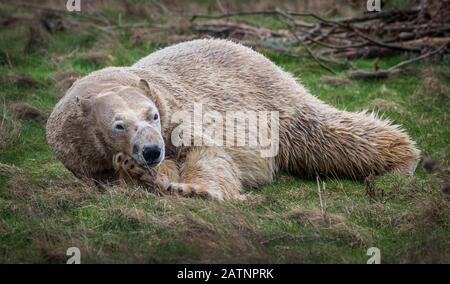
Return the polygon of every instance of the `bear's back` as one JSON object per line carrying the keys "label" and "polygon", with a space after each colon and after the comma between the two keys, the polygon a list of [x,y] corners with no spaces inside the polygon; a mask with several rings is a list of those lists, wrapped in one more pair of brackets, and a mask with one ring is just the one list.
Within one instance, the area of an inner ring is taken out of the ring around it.
{"label": "bear's back", "polygon": [[252,110],[259,109],[265,109],[278,110],[285,109],[286,105],[296,105],[302,99],[314,99],[291,75],[285,72],[260,53],[242,45],[228,40],[212,39],[201,39],[181,43],[159,50],[138,61],[131,68],[159,71],[160,75],[173,79],[173,83],[183,88],[190,95],[177,97],[178,100],[194,101],[211,105],[217,104],[218,108],[232,109],[241,108]]}
{"label": "bear's back", "polygon": [[141,59],[131,67],[144,68],[157,65],[166,69],[174,69],[178,66],[183,65],[186,67],[195,67],[196,64],[208,64],[214,66],[226,66],[234,68],[252,62],[258,61],[260,64],[267,65],[273,64],[260,54],[242,45],[228,40],[214,39],[201,39],[180,43],[159,50]]}

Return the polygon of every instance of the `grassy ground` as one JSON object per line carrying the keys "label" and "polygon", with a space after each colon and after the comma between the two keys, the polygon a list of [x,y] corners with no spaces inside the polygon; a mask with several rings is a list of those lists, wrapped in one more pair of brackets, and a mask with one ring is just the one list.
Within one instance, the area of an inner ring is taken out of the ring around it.
{"label": "grassy ground", "polygon": [[[148,262],[152,263],[187,262],[366,263],[367,249],[374,246],[380,249],[383,263],[421,262],[450,262],[450,233],[449,144],[450,68],[443,63],[417,63],[389,79],[373,81],[350,81],[343,75],[351,68],[372,68],[374,60],[357,60],[344,67],[334,66],[339,75],[332,77],[301,51],[296,58],[264,52],[270,59],[300,79],[314,94],[332,105],[352,111],[366,109],[378,111],[406,128],[426,157],[421,163],[414,178],[389,175],[375,178],[372,195],[367,194],[365,184],[346,180],[326,180],[322,193],[326,206],[326,217],[322,218],[316,182],[283,174],[272,184],[250,192],[248,202],[219,202],[156,196],[140,188],[110,188],[103,190],[88,188],[77,181],[54,156],[45,140],[45,119],[73,79],[105,66],[129,64],[160,47],[150,37],[135,41],[135,33],[119,30],[109,35],[95,28],[58,31],[50,34],[38,33],[30,40],[28,27],[17,25],[0,30],[0,262],[65,262],[67,248],[75,246],[81,249],[82,262]],[[400,62],[405,57],[399,56],[378,61],[381,68]]]}

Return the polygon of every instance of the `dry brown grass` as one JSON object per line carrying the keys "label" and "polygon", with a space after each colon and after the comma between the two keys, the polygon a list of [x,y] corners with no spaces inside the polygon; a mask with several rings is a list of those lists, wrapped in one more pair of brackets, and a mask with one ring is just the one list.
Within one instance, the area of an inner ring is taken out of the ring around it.
{"label": "dry brown grass", "polygon": [[387,100],[379,98],[377,98],[371,101],[371,107],[381,112],[387,112],[387,111],[401,114],[405,114],[406,112],[400,105],[395,102],[391,100]]}
{"label": "dry brown grass", "polygon": [[56,86],[61,93],[62,96],[66,90],[67,91],[77,79],[81,77],[81,75],[78,71],[72,70],[68,71],[59,71],[54,74],[53,79],[56,84]]}
{"label": "dry brown grass", "polygon": [[423,158],[422,165],[425,170],[429,173],[431,173],[435,172],[441,168],[442,164],[442,162],[435,158],[430,156],[427,156]]}
{"label": "dry brown grass", "polygon": [[18,74],[10,77],[11,80],[17,85],[21,87],[30,88],[35,88],[39,87],[43,85],[43,82],[37,80],[25,74]]}
{"label": "dry brown grass", "polygon": [[96,51],[88,51],[88,52],[80,54],[79,59],[98,65],[107,65],[107,64],[112,62],[113,59],[111,55],[107,54],[106,52]]}
{"label": "dry brown grass", "polygon": [[[37,224],[39,228],[34,227],[31,239],[39,254],[48,262],[61,262],[65,250],[71,242],[76,242],[82,253],[88,259],[104,262],[114,261],[108,255],[113,251],[124,254],[131,249],[129,243],[119,242],[115,239],[105,239],[102,245],[104,252],[92,251],[93,239],[77,239],[80,234],[86,236],[95,235],[97,230],[110,231],[130,230],[141,236],[147,250],[141,252],[137,250],[127,262],[158,262],[158,259],[151,259],[152,251],[173,241],[180,242],[195,252],[196,257],[187,259],[173,255],[166,262],[237,263],[257,263],[274,262],[273,256],[270,256],[263,242],[264,236],[256,221],[257,217],[240,209],[239,204],[211,202],[198,199],[182,199],[172,196],[158,196],[136,187],[112,187],[102,192],[96,188],[91,188],[77,182],[57,182],[37,184],[30,182],[22,170],[12,166],[1,165],[2,172],[10,177],[9,184],[9,193],[14,199],[23,201],[14,211],[22,216],[45,218]],[[95,233],[92,228],[82,226],[75,234],[63,226],[67,222],[73,225],[74,220],[67,217],[67,212],[84,211],[88,209],[98,212],[101,218],[95,226]],[[155,235],[148,235],[149,227],[158,232],[170,232],[171,240]]]}
{"label": "dry brown grass", "polygon": [[6,164],[0,163],[0,175],[6,176],[8,177],[12,177],[23,174],[22,170],[15,166]]}
{"label": "dry brown grass", "polygon": [[21,125],[19,121],[11,114],[7,111],[5,106],[1,107],[0,105],[0,149],[7,147],[11,145],[17,141],[20,135],[21,129]]}
{"label": "dry brown grass", "polygon": [[342,215],[325,212],[323,215],[320,209],[307,209],[299,208],[294,210],[290,213],[290,217],[294,219],[299,224],[304,227],[311,227],[325,235],[327,235],[323,233],[327,232],[338,239],[348,242],[350,246],[367,246],[372,242],[372,238],[370,232],[351,222],[347,218]]}
{"label": "dry brown grass", "polygon": [[350,85],[350,81],[344,78],[336,76],[326,76],[322,77],[322,82],[327,85],[334,87],[341,87]]}
{"label": "dry brown grass", "polygon": [[402,255],[401,262],[406,263],[450,263],[450,239],[445,229],[448,225],[448,221],[450,214],[450,197],[442,192],[438,192],[425,199],[420,199],[416,201],[416,205],[414,210],[403,215],[398,227],[403,234],[414,237],[416,241],[410,245]]}
{"label": "dry brown grass", "polygon": [[25,47],[25,52],[30,53],[38,52],[43,50],[47,50],[48,49],[49,41],[49,35],[48,33],[40,22],[40,21],[35,20],[37,21],[31,21],[29,26],[28,41]]}
{"label": "dry brown grass", "polygon": [[[207,201],[195,200],[184,200],[173,197],[164,197],[158,200],[158,206],[162,206],[168,210],[167,214],[158,217],[153,222],[157,223],[164,229],[177,231],[177,235],[183,243],[194,249],[199,255],[199,262],[206,263],[254,263],[273,262],[273,258],[268,253],[263,243],[264,238],[254,216],[250,214],[246,214],[235,205],[230,203],[225,204],[217,203],[210,203],[205,207]],[[198,208],[204,208],[197,212]]]}
{"label": "dry brown grass", "polygon": [[43,122],[47,119],[47,115],[42,111],[35,107],[27,103],[21,103],[16,103],[11,105],[11,109],[17,118],[25,120],[39,122]]}
{"label": "dry brown grass", "polygon": [[[188,1],[166,0],[160,0],[156,1],[121,1],[118,3],[115,1],[107,2],[106,6],[109,8],[113,5],[117,8],[121,8],[126,15],[139,18],[143,17],[148,18],[157,19],[164,16],[171,16],[183,14],[188,15],[195,13],[223,13],[227,11],[244,11],[253,10],[255,11],[273,9],[277,7],[284,10],[323,12],[330,14],[350,15],[354,13],[353,7],[355,9],[354,1],[346,0],[339,5],[333,1],[322,0],[310,1],[277,0],[276,4],[273,0],[245,1],[234,0],[220,1],[215,0],[211,1]],[[105,3],[101,1],[92,5],[92,10],[105,8]],[[365,6],[361,4],[361,8],[364,12]]]}
{"label": "dry brown grass", "polygon": [[46,261],[50,263],[63,263],[66,261],[67,257],[64,252],[63,250],[59,250],[55,248],[50,246],[49,243],[42,240],[38,238],[34,237],[33,242],[37,247]]}
{"label": "dry brown grass", "polygon": [[428,67],[423,70],[421,75],[423,83],[422,83],[421,87],[418,88],[412,98],[419,100],[419,101],[436,100],[442,103],[446,104],[450,104],[450,87],[445,84],[441,78],[443,72],[435,67]]}

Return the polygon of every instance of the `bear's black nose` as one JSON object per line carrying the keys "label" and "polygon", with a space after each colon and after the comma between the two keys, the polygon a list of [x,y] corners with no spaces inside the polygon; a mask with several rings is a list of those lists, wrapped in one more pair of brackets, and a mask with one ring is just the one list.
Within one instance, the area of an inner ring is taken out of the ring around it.
{"label": "bear's black nose", "polygon": [[149,146],[145,146],[143,150],[143,156],[146,162],[150,164],[159,162],[159,160],[161,153],[161,147],[157,145],[151,145]]}

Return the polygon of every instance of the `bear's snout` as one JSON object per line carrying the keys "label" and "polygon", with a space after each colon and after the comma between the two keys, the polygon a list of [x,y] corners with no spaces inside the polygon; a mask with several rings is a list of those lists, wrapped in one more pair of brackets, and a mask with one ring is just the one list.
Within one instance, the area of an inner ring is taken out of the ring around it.
{"label": "bear's snout", "polygon": [[132,156],[140,165],[153,167],[158,165],[163,160],[165,155],[164,142],[159,129],[155,127],[149,125],[145,122],[143,122],[138,125],[138,129],[132,140]]}
{"label": "bear's snout", "polygon": [[161,160],[161,156],[162,150],[160,146],[155,144],[153,145],[144,146],[143,152],[142,154],[146,162],[146,163],[150,165],[159,163]]}

